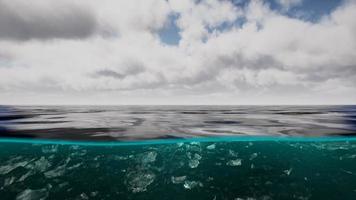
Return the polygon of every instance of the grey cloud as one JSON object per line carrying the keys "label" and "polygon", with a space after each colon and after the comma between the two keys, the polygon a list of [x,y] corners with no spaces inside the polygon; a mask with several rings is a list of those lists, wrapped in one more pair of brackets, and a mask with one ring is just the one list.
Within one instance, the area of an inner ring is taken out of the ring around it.
{"label": "grey cloud", "polygon": [[125,75],[119,73],[112,70],[107,69],[103,69],[103,70],[96,71],[94,74],[95,77],[109,77],[117,79],[121,79],[125,78]]}
{"label": "grey cloud", "polygon": [[99,77],[109,77],[117,79],[123,79],[127,77],[127,76],[136,75],[145,71],[145,69],[142,63],[131,61],[128,61],[124,67],[124,70],[120,70],[123,72],[118,72],[114,70],[108,69],[102,69],[97,71],[92,74],[92,77],[96,78]]}
{"label": "grey cloud", "polygon": [[11,1],[0,0],[0,40],[7,40],[24,41],[34,39],[43,40],[56,38],[69,39],[76,39],[88,37],[95,33],[98,26],[98,23],[94,14],[87,10],[74,5],[68,6],[56,6],[56,4],[48,8],[39,8],[23,6],[17,6],[11,5]]}
{"label": "grey cloud", "polygon": [[245,58],[243,55],[239,54],[231,54],[227,55],[221,55],[217,57],[216,61],[216,65],[228,67],[241,69],[245,68],[253,70],[259,70],[273,68],[277,69],[281,69],[283,68],[282,64],[277,61],[273,56],[269,55],[259,55],[256,57],[252,59]]}
{"label": "grey cloud", "polygon": [[246,59],[243,55],[239,54],[224,54],[220,55],[213,59],[208,61],[201,70],[200,72],[191,77],[186,77],[182,78],[181,82],[185,84],[199,84],[205,82],[213,81],[219,76],[220,72],[228,68],[237,69],[247,69],[255,71],[259,71],[265,69],[271,69],[271,68],[283,70],[282,64],[277,61],[272,56],[266,55],[261,55],[256,58],[252,59]]}
{"label": "grey cloud", "polygon": [[297,72],[302,74],[306,75],[305,76],[304,80],[314,82],[324,82],[330,79],[342,79],[347,80],[345,79],[356,81],[356,75],[355,77],[356,71],[356,64],[352,65],[333,65],[329,66],[327,65],[318,67],[313,70],[299,71]]}

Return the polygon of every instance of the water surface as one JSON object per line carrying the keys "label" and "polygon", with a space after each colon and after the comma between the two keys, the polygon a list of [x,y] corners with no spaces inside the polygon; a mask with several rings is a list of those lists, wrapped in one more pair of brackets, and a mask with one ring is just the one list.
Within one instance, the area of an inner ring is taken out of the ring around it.
{"label": "water surface", "polygon": [[7,137],[18,137],[75,140],[138,140],[166,138],[179,138],[233,136],[305,136],[309,137],[328,136],[353,136],[356,132],[356,106],[14,106],[10,107],[0,107],[0,136]]}

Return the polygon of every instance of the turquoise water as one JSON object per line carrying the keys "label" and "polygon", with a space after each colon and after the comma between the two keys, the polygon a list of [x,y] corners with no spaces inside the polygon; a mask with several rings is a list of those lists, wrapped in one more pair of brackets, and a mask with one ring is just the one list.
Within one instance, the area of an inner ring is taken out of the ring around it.
{"label": "turquoise water", "polygon": [[354,138],[337,137],[333,138],[264,138],[244,137],[242,138],[213,138],[182,140],[154,140],[139,142],[128,142],[124,143],[114,142],[105,143],[97,142],[65,142],[50,140],[0,139],[0,199],[209,199],[213,200],[228,199],[356,199],[356,142]]}

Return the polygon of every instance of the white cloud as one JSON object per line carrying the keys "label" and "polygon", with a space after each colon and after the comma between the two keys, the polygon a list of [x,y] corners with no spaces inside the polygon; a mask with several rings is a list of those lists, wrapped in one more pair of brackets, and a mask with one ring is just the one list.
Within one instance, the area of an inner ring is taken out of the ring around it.
{"label": "white cloud", "polygon": [[[251,1],[245,8],[239,8],[227,1],[210,0],[206,1],[175,0],[119,1],[114,0],[94,1],[77,0],[62,2],[61,6],[84,8],[96,22],[95,29],[90,34],[83,37],[63,37],[53,30],[50,36],[44,36],[42,31],[35,35],[23,35],[19,41],[0,36],[0,103],[97,103],[126,104],[139,103],[170,104],[205,103],[218,104],[253,103],[353,103],[356,99],[356,23],[356,2],[349,1],[318,22],[313,23],[290,17],[271,9],[262,1]],[[180,29],[181,40],[178,46],[169,46],[162,43],[157,33],[167,22],[170,14],[178,14],[177,25]],[[40,8],[46,12],[36,12],[36,20],[48,11],[54,5],[42,0],[36,0],[36,7],[17,7],[17,12],[28,13],[30,9]],[[241,19],[247,20],[242,26],[232,24]],[[220,29],[218,28],[229,23],[232,28]],[[33,20],[33,25],[41,21]],[[5,2],[13,6],[10,1]],[[50,15],[56,16],[57,12]]]}

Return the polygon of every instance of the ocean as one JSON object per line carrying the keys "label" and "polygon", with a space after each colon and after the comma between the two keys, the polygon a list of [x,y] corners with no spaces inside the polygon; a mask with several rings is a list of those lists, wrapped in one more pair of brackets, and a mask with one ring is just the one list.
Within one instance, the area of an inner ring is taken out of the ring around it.
{"label": "ocean", "polygon": [[1,106],[0,114],[0,199],[189,199],[206,199],[217,200],[221,199],[242,200],[295,199],[299,200],[310,199],[356,199],[356,106]]}

